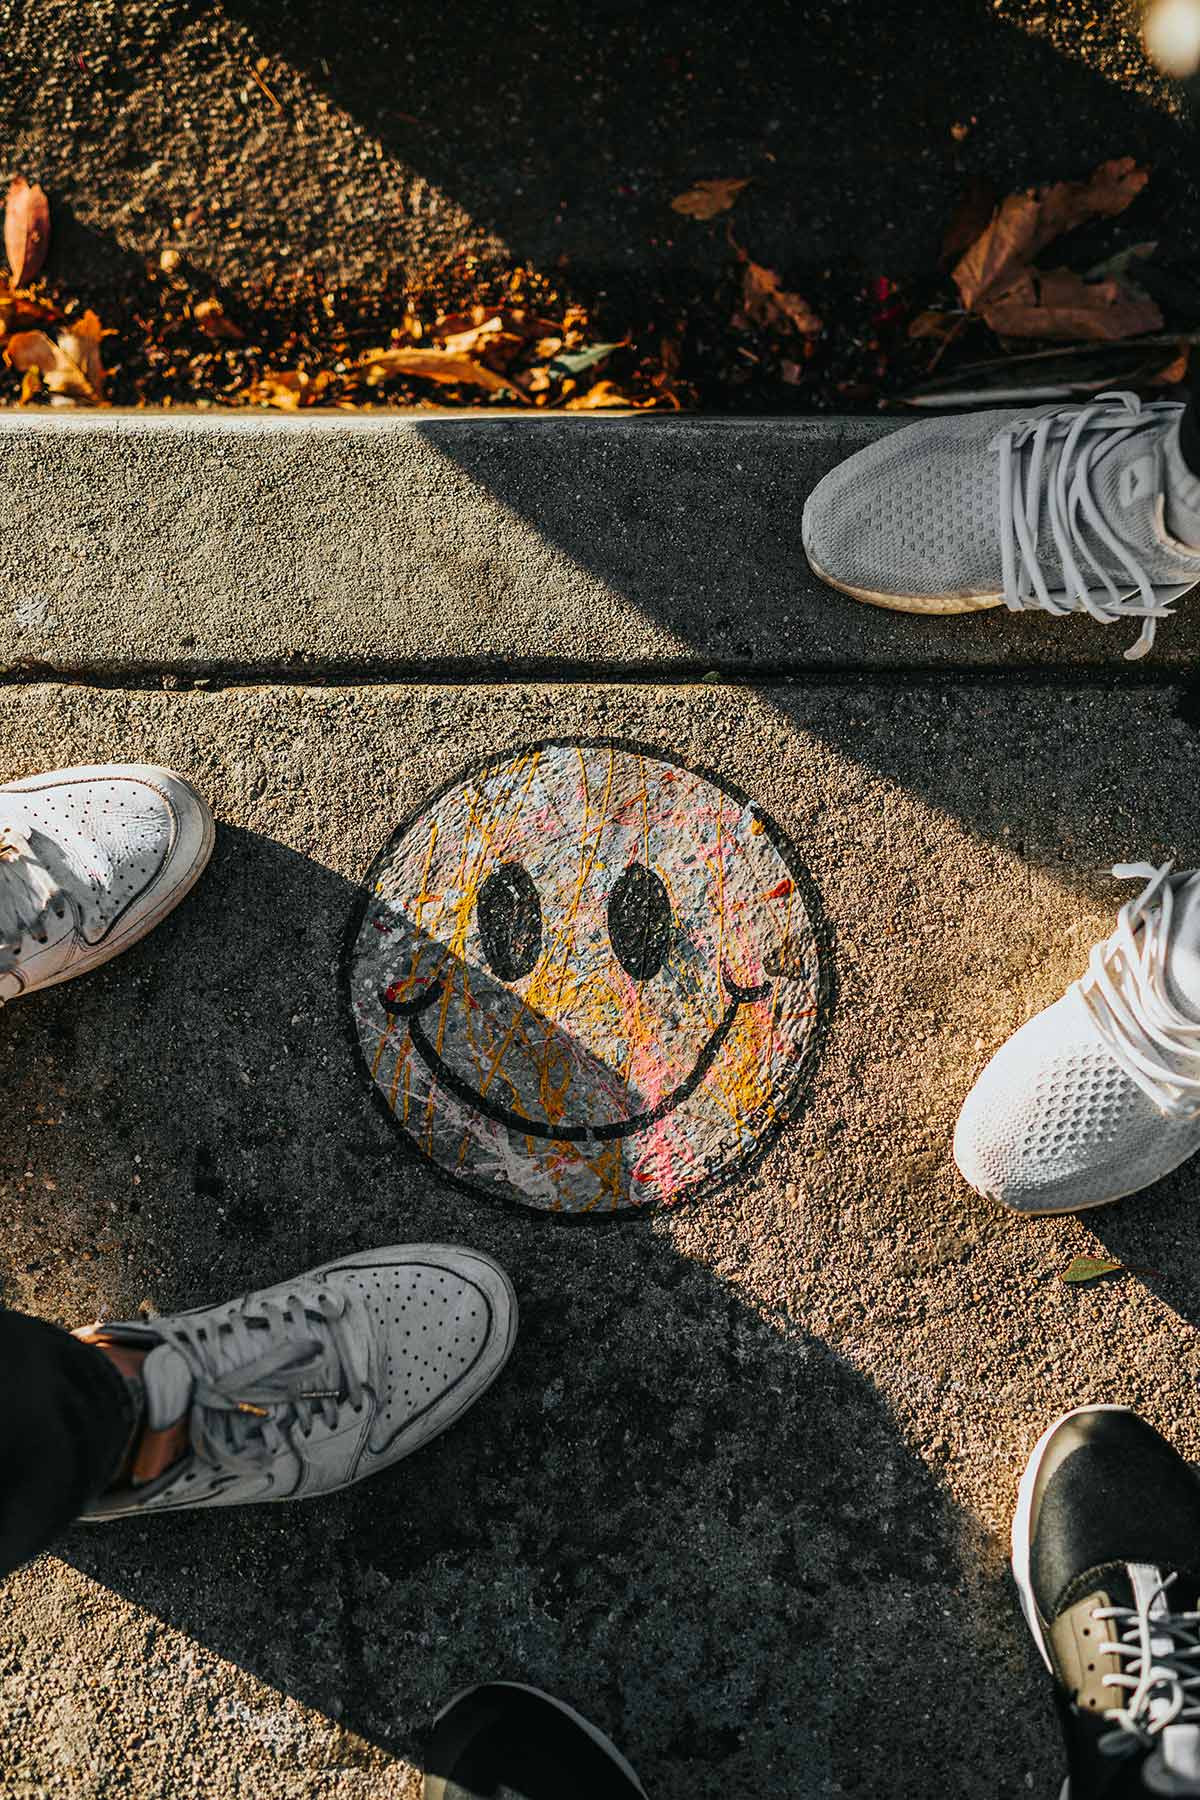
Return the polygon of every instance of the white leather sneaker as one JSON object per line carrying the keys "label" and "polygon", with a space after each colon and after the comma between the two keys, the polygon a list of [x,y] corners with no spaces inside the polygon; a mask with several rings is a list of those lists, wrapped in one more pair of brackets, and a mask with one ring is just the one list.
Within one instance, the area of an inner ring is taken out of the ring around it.
{"label": "white leather sneaker", "polygon": [[148,1351],[139,1373],[144,1399],[144,1437],[186,1429],[187,1449],[160,1474],[141,1484],[109,1488],[81,1516],[95,1520],[185,1508],[296,1499],[332,1492],[398,1462],[454,1423],[494,1381],[510,1355],[517,1328],[517,1302],[507,1275],[487,1257],[458,1246],[410,1245],[360,1252],[259,1292],[168,1318],[96,1325],[75,1334],[95,1346]]}
{"label": "white leather sneaker", "polygon": [[155,766],[117,764],[66,768],[0,786],[0,1004],[90,971],[140,940],[183,899],[202,873],[213,848],[215,827],[207,805],[182,777]]}
{"label": "white leather sneaker", "polygon": [[977,1191],[1021,1212],[1043,1214],[1083,1210],[1130,1195],[1158,1180],[1200,1149],[1200,873],[1139,865],[1118,865],[1113,874],[1145,882],[1140,895],[1122,908],[1113,935],[1092,949],[1088,969],[1059,1000],[1027,1022],[993,1056],[964,1103],[954,1136],[954,1154],[960,1172]]}

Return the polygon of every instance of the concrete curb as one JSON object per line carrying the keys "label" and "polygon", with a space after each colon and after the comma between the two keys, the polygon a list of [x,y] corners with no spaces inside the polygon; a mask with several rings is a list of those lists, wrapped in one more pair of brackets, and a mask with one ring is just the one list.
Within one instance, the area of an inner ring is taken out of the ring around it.
{"label": "concrete curb", "polygon": [[[712,420],[674,417],[544,417],[428,414],[109,413],[0,413],[0,515],[8,583],[0,624],[0,669],[113,676],[398,671],[468,677],[502,672],[699,674],[710,668],[749,675],[854,670],[1120,669],[1129,634],[1091,624],[1001,613],[932,621],[864,607],[817,582],[804,559],[800,530],[803,497],[831,466],[896,423],[857,418]],[[1155,646],[1154,670],[1191,672],[1200,651],[1200,619],[1184,611]]]}

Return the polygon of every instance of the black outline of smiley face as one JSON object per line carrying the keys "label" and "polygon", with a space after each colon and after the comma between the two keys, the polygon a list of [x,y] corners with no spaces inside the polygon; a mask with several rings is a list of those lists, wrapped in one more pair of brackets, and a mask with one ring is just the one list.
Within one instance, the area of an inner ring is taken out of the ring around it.
{"label": "black outline of smiley face", "polygon": [[[398,846],[420,819],[469,781],[480,781],[522,756],[553,749],[611,750],[626,755],[642,756],[705,781],[739,805],[750,810],[791,876],[812,928],[817,974],[814,986],[815,1021],[771,1117],[745,1151],[681,1189],[670,1204],[719,1191],[750,1171],[798,1114],[825,1041],[836,985],[831,936],[817,889],[791,841],[767,814],[735,785],[705,767],[689,763],[658,746],[612,737],[559,737],[517,745],[462,771],[409,811],[374,858],[360,885],[345,931],[339,965],[343,1012],[356,1063],[373,1099],[400,1138],[407,1154],[452,1186],[528,1213],[543,1213],[562,1222],[623,1217],[649,1210],[658,1200],[635,1201],[598,1211],[553,1210],[524,1202],[483,1181],[450,1173],[434,1156],[421,1149],[392,1110],[372,1074],[355,1021],[351,982],[355,953],[378,880],[391,863]],[[443,1062],[419,1024],[420,1016],[443,992],[440,979],[414,1001],[398,1002],[377,994],[377,1001],[387,1012],[406,1021],[414,1046],[436,1080],[477,1113],[518,1134],[565,1142],[597,1141],[634,1135],[674,1110],[694,1092],[715,1061],[741,1005],[765,993],[770,983],[744,989],[722,967],[721,976],[731,1000],[689,1075],[653,1111],[610,1126],[548,1126],[489,1103]]]}

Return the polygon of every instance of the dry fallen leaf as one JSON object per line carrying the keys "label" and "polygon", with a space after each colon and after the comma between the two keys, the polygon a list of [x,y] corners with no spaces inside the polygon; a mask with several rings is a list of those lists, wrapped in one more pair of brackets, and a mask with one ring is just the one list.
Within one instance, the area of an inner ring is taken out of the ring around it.
{"label": "dry fallen leaf", "polygon": [[1190,358],[1190,347],[1184,345],[1170,362],[1151,377],[1152,384],[1166,386],[1184,384],[1188,377]]}
{"label": "dry fallen leaf", "polygon": [[441,349],[453,355],[468,355],[477,350],[490,347],[490,340],[501,337],[510,337],[518,346],[524,341],[516,333],[505,333],[503,314],[498,311],[480,323],[471,325],[464,329],[444,334],[435,330]]}
{"label": "dry fallen leaf", "polygon": [[240,393],[239,398],[250,404],[273,406],[278,409],[292,411],[318,404],[335,377],[325,370],[313,376],[304,371],[265,371],[257,380]]}
{"label": "dry fallen leaf", "polygon": [[782,288],[778,276],[771,270],[746,258],[743,280],[743,304],[746,315],[756,323],[772,329],[792,329],[806,337],[818,335],[822,329],[822,322],[802,296]]}
{"label": "dry fallen leaf", "polygon": [[943,237],[939,259],[944,267],[958,260],[976,241],[988,225],[996,209],[997,195],[989,182],[977,177],[971,180],[959,199]]}
{"label": "dry fallen leaf", "polygon": [[105,373],[100,356],[100,341],[105,334],[95,313],[88,310],[61,331],[57,343],[38,330],[17,333],[8,340],[4,355],[9,364],[27,376],[35,370],[41,381],[22,383],[23,403],[41,385],[49,391],[53,406],[106,405],[104,394]]}
{"label": "dry fallen leaf", "polygon": [[[521,307],[490,306],[477,305],[469,310],[439,317],[430,329],[430,335],[446,346],[457,336],[479,329],[500,329],[527,338],[537,338],[548,334],[561,335],[564,327],[556,322],[532,313]],[[421,334],[419,326],[411,335],[418,338]]]}
{"label": "dry fallen leaf", "polygon": [[1163,317],[1155,302],[1112,279],[1090,283],[1068,269],[1028,272],[1017,286],[979,309],[986,323],[1001,336],[1075,341],[1114,341],[1162,329]]}
{"label": "dry fallen leaf", "polygon": [[741,191],[749,184],[749,178],[702,179],[670,202],[672,210],[685,216],[700,220],[708,220],[730,209]]}
{"label": "dry fallen leaf", "polygon": [[954,269],[953,276],[964,305],[972,310],[985,300],[999,297],[1017,282],[1037,254],[1058,236],[1093,217],[1114,216],[1124,210],[1145,186],[1150,174],[1127,156],[1102,164],[1087,181],[1055,183],[1051,186],[1008,196]]}
{"label": "dry fallen leaf", "polygon": [[441,349],[413,347],[371,351],[364,354],[359,363],[371,385],[397,375],[417,376],[443,383],[478,385],[494,392],[505,392],[527,403],[527,398],[510,378],[501,375],[469,357]]}
{"label": "dry fallen leaf", "polygon": [[193,308],[193,319],[211,339],[239,342],[244,340],[244,333],[225,313],[220,301],[214,298],[199,301]]}
{"label": "dry fallen leaf", "polygon": [[4,223],[5,249],[15,287],[22,288],[35,280],[45,261],[49,244],[50,218],[47,197],[39,184],[30,185],[23,177],[17,177],[12,182],[8,192]]}
{"label": "dry fallen leaf", "polygon": [[585,346],[577,351],[562,352],[553,359],[553,367],[558,372],[573,376],[577,376],[604,360],[616,350],[624,347],[626,339],[614,342],[604,343]]}
{"label": "dry fallen leaf", "polygon": [[929,309],[918,314],[910,321],[907,334],[910,339],[917,340],[929,338],[942,339],[956,322],[954,316],[943,311]]}
{"label": "dry fallen leaf", "polygon": [[584,393],[567,400],[564,410],[585,411],[623,408],[632,409],[635,403],[612,382],[607,379],[596,383]]}
{"label": "dry fallen leaf", "polygon": [[62,311],[48,301],[34,295],[28,291],[13,291],[0,284],[0,338],[12,333],[46,325],[56,325],[62,322]]}

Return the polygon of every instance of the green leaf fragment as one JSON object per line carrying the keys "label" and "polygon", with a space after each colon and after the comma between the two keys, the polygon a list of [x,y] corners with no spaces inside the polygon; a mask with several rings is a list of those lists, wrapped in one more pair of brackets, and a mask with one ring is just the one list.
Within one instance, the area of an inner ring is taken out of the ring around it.
{"label": "green leaf fragment", "polygon": [[1081,1255],[1075,1257],[1066,1270],[1062,1271],[1059,1279],[1071,1283],[1083,1283],[1093,1281],[1112,1274],[1127,1272],[1121,1262],[1108,1258]]}
{"label": "green leaf fragment", "polygon": [[552,371],[565,375],[576,375],[594,366],[623,345],[619,342],[588,346],[578,351],[568,352],[561,352],[553,358],[549,366]]}

